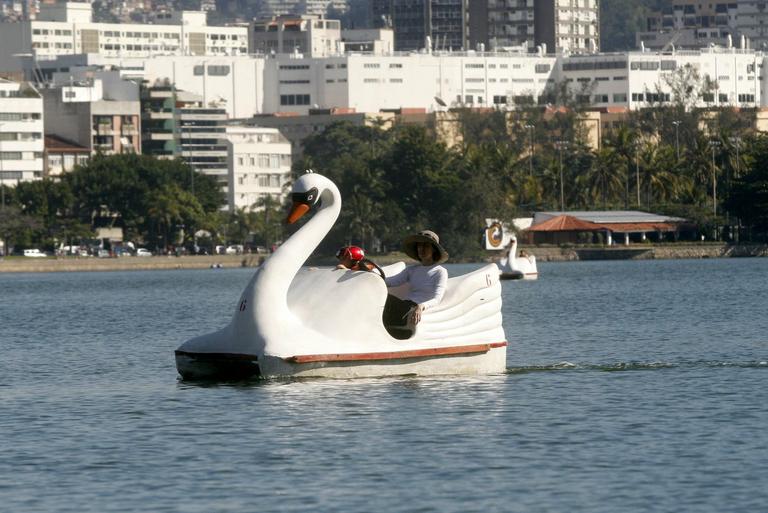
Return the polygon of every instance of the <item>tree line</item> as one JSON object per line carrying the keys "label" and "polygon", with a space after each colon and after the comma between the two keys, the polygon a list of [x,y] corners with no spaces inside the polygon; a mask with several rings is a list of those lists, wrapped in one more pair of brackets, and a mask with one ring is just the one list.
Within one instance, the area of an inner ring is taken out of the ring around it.
{"label": "tree line", "polygon": [[[264,212],[280,209],[266,200],[266,209],[260,215],[238,211],[231,213],[224,212],[225,198],[215,177],[199,173],[180,160],[161,160],[149,156],[123,154],[111,156],[96,155],[87,164],[79,166],[59,179],[47,178],[39,181],[19,183],[16,187],[3,187],[4,204],[0,207],[0,238],[5,240],[9,248],[41,247],[51,251],[62,245],[78,244],[96,238],[96,228],[121,227],[125,241],[134,241],[160,253],[178,245],[191,248],[196,241],[202,248],[229,242],[241,244],[251,239],[250,233],[270,234],[270,230],[263,227]],[[196,238],[195,233],[206,233],[202,239]]]}
{"label": "tree line", "polygon": [[[480,235],[486,217],[509,219],[552,210],[638,209],[683,217],[698,225],[709,239],[765,241],[768,230],[768,137],[753,130],[754,111],[695,109],[689,105],[657,106],[632,113],[603,131],[600,149],[588,145],[582,109],[577,102],[566,108],[550,110],[526,104],[511,112],[459,109],[450,113],[457,143],[449,146],[439,134],[445,129],[438,123],[423,125],[365,126],[337,123],[303,141],[303,157],[294,163],[294,176],[310,168],[333,179],[344,197],[341,217],[319,250],[329,256],[342,244],[355,243],[370,251],[394,250],[407,233],[427,228],[437,231],[454,257],[471,257],[480,253]],[[120,226],[125,238],[155,249],[196,242],[205,247],[223,243],[270,246],[284,239],[295,227],[284,226],[285,206],[267,196],[254,211],[222,212],[225,199],[215,178],[193,171],[180,160],[163,160],[137,155],[96,156],[88,163],[61,177],[4,187],[5,206],[0,211],[0,236],[16,247],[46,247],[92,236],[97,226]]]}

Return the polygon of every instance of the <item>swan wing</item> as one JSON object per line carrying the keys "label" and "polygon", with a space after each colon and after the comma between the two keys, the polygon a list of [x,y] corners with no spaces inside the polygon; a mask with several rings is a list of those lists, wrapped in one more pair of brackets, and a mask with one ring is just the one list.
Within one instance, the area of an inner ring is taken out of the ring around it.
{"label": "swan wing", "polygon": [[[387,289],[382,279],[375,272],[353,271],[342,269],[310,269],[301,269],[294,279],[288,291],[288,307],[292,314],[299,319],[304,327],[329,340],[341,343],[353,342],[365,346],[373,346],[382,343],[390,344],[392,340],[384,328],[382,321],[382,314],[387,295]],[[333,352],[333,348],[328,347],[328,352]]]}

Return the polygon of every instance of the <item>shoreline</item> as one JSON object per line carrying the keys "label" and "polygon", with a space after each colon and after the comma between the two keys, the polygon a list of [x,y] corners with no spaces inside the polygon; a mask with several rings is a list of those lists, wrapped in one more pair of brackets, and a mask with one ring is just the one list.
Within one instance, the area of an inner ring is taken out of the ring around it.
{"label": "shoreline", "polygon": [[[266,255],[247,254],[242,255],[169,256],[105,258],[57,258],[53,257],[36,259],[20,257],[0,258],[0,273],[73,272],[82,272],[187,269],[208,269],[218,264],[221,268],[257,267]],[[768,253],[768,244],[751,244],[735,245],[713,243],[663,245],[657,246],[638,244],[628,246],[600,247],[566,247],[526,246],[526,250],[536,256],[538,262],[549,262],[603,260],[692,259],[711,258],[766,257]],[[385,265],[408,258],[399,253],[371,256],[379,265]],[[334,265],[336,261],[330,258],[315,258],[310,260],[310,265]],[[482,260],[491,263],[503,254],[498,251],[498,256],[490,255]],[[473,261],[456,261],[455,263],[470,263]]]}

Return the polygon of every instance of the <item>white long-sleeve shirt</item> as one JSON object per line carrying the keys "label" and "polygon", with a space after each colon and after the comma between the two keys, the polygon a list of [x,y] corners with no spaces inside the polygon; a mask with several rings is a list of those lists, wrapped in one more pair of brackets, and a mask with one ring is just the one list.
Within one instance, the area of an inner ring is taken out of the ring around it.
{"label": "white long-sleeve shirt", "polygon": [[445,268],[437,264],[429,266],[418,264],[407,267],[398,274],[386,278],[385,282],[388,287],[395,287],[409,282],[410,288],[407,299],[421,305],[426,309],[438,305],[442,299],[447,287],[448,274]]}

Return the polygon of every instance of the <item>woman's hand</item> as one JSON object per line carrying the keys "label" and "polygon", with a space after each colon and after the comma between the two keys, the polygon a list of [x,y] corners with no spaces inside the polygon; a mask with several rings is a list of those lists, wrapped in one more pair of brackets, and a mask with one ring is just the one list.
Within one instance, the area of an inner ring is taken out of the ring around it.
{"label": "woman's hand", "polygon": [[414,307],[411,314],[411,321],[414,326],[418,324],[420,322],[422,314],[424,307],[420,304]]}

